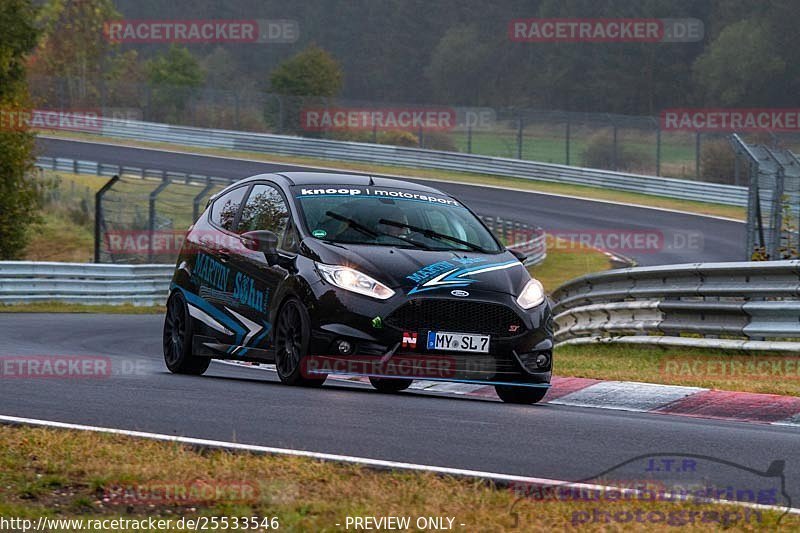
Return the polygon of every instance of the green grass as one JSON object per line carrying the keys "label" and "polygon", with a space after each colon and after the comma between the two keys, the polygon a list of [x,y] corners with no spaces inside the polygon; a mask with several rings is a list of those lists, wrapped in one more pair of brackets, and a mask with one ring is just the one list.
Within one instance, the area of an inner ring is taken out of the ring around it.
{"label": "green grass", "polygon": [[29,228],[29,241],[23,253],[24,260],[35,261],[86,262],[93,260],[93,253],[94,239],[93,230],[90,226],[77,224],[68,218],[62,211],[52,209],[41,212],[41,221]]}
{"label": "green grass", "polygon": [[[343,531],[347,516],[436,516],[453,516],[455,531],[492,532],[514,530],[516,513],[519,531],[537,531],[569,528],[574,513],[599,506],[596,502],[576,501],[543,502],[520,497],[511,490],[480,481],[401,471],[378,471],[352,465],[321,462],[298,457],[258,455],[220,451],[200,451],[176,444],[93,433],[21,427],[0,426],[0,516],[37,520],[40,516],[63,518],[100,519],[121,518],[195,518],[199,516],[240,516],[277,517],[281,531]],[[725,505],[634,501],[615,501],[609,511],[694,511],[741,512],[741,508]],[[758,522],[754,516],[750,525],[740,523],[730,526],[727,531],[776,530],[779,513],[762,512]],[[202,486],[222,489],[189,501],[180,495],[181,489]],[[649,531],[675,531],[675,525],[628,523],[624,530]],[[680,530],[707,531],[710,525],[699,521]],[[785,516],[781,525],[786,528],[799,526],[796,516]],[[589,531],[608,531],[608,525],[590,524],[583,526]],[[110,497],[127,493],[139,498]]]}
{"label": "green grass", "polygon": [[583,275],[609,269],[612,265],[610,259],[603,253],[593,249],[584,248],[571,250],[551,250],[543,263],[529,268],[529,272],[542,283],[547,292],[551,293],[559,286],[565,282]]}
{"label": "green grass", "polygon": [[635,193],[598,188],[473,173],[464,173],[384,165],[335,161],[326,159],[277,155],[254,152],[196,147],[167,143],[116,139],[78,133],[59,132],[50,136],[83,140],[100,141],[104,143],[165,149],[169,150],[272,162],[282,162],[293,165],[303,165],[327,167],[335,167],[342,170],[351,170],[381,174],[397,174],[401,177],[425,178],[434,180],[483,185],[565,195],[633,204],[744,220],[746,212],[744,208],[709,203],[681,200]]}
{"label": "green grass", "polygon": [[[556,375],[611,380],[633,381],[698,387],[747,392],[800,396],[800,358],[796,355],[757,353],[743,355],[741,351],[695,348],[651,347],[616,344],[561,346],[557,348],[554,357],[554,371]],[[766,359],[770,361],[769,369],[762,368],[761,374],[753,365]],[[781,371],[773,370],[772,361],[776,362]],[[728,364],[727,371],[723,371],[722,364]]]}
{"label": "green grass", "polygon": [[[541,129],[530,131],[527,127],[523,136],[522,159],[558,164],[567,164],[565,133],[562,125],[557,134]],[[472,153],[485,155],[516,158],[518,154],[518,143],[516,131],[472,132]],[[662,139],[661,154],[661,163],[668,168],[677,164],[683,164],[694,167],[695,163],[695,147],[690,135],[678,140],[671,140],[666,134]],[[654,133],[621,130],[618,134],[618,142],[621,149],[642,154],[649,154],[652,160],[652,168],[647,172],[655,172],[656,138]],[[588,140],[592,132],[578,130],[571,132],[569,165],[583,165],[582,155],[586,149]],[[469,141],[466,133],[456,133],[451,135],[459,151],[467,154]]]}
{"label": "green grass", "polygon": [[164,314],[165,310],[165,306],[136,306],[128,304],[118,305],[90,305],[55,302],[41,302],[37,303],[0,305],[0,313],[84,313],[107,314]]}

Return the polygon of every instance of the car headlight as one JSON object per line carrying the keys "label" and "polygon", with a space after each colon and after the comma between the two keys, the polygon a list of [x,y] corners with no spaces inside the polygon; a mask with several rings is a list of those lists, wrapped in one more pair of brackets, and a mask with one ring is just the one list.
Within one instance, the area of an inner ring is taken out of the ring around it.
{"label": "car headlight", "polygon": [[383,300],[390,298],[396,293],[393,290],[369,276],[351,268],[343,266],[338,266],[316,263],[317,268],[323,278],[328,282],[340,288],[368,296]]}
{"label": "car headlight", "polygon": [[524,309],[529,309],[542,303],[545,298],[544,290],[542,285],[537,279],[531,279],[526,285],[518,297],[516,302]]}

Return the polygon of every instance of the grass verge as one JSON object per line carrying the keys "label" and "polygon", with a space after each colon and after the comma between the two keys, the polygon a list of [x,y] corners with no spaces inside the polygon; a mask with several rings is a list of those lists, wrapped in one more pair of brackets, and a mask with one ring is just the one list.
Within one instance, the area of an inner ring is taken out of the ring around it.
{"label": "grass verge", "polygon": [[[611,512],[644,510],[665,513],[716,513],[718,522],[724,512],[739,512],[742,522],[729,525],[728,530],[775,530],[780,513],[765,511],[751,514],[749,524],[744,524],[744,510],[731,506],[685,503],[631,501],[599,504],[595,502],[543,502],[528,498],[519,499],[512,491],[478,481],[437,476],[432,474],[394,471],[377,471],[352,465],[325,463],[303,458],[196,450],[180,445],[101,434],[35,428],[0,426],[0,516],[37,520],[39,516],[84,519],[124,518],[237,517],[276,517],[283,531],[342,531],[348,516],[409,516],[414,521],[419,517],[453,517],[453,529],[465,531],[504,531],[518,526],[520,531],[534,531],[572,526],[576,512],[591,511],[599,506]],[[674,531],[675,525],[646,523],[625,525],[625,530]],[[710,522],[701,522],[699,518],[683,527],[693,531],[708,530]],[[608,524],[590,523],[583,526],[592,531],[609,531]],[[795,516],[783,517],[783,528],[798,523]],[[213,490],[199,490],[195,487],[209,487]]]}
{"label": "grass verge", "polygon": [[328,167],[335,165],[337,169],[350,170],[380,174],[402,174],[406,177],[415,177],[462,183],[470,183],[556,194],[642,205],[648,207],[655,207],[744,220],[746,212],[744,208],[708,203],[680,200],[655,196],[598,188],[479,174],[411,168],[406,167],[337,161],[316,158],[276,155],[253,152],[188,146],[171,143],[140,141],[102,137],[89,134],[62,132],[47,132],[48,136],[67,139],[84,140],[129,146],[164,149],[176,151],[257,160],[267,162],[281,162],[289,164]]}
{"label": "grass verge", "polygon": [[128,304],[120,305],[90,305],[55,302],[40,302],[38,303],[18,304],[0,305],[0,313],[84,313],[107,314],[161,314],[165,313],[165,306],[136,306]]}
{"label": "grass verge", "polygon": [[793,355],[764,353],[745,355],[738,351],[696,348],[650,347],[619,344],[600,344],[598,345],[562,346],[557,348],[554,359],[555,373],[560,376],[566,376],[690,386],[733,391],[800,396],[800,357]]}
{"label": "grass verge", "polygon": [[606,270],[612,267],[611,260],[602,252],[589,248],[575,248],[570,250],[560,249],[548,250],[546,260],[539,265],[529,267],[529,272],[542,283],[546,291],[550,293],[567,281],[586,274]]}

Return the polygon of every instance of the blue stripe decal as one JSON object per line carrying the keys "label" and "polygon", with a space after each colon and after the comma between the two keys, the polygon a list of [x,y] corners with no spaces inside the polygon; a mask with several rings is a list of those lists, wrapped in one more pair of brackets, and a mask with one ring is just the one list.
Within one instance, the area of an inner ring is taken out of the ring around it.
{"label": "blue stripe decal", "polygon": [[231,330],[235,332],[236,336],[235,344],[240,344],[246,333],[245,328],[234,319],[221,311],[202,298],[173,283],[171,287],[180,290],[188,302],[198,308],[205,312]]}

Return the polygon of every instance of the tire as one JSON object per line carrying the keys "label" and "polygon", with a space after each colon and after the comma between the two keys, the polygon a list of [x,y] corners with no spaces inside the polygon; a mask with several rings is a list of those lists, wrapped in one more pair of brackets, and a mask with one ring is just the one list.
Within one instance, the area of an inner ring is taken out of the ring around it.
{"label": "tire", "polygon": [[537,403],[543,399],[546,395],[548,390],[547,388],[531,387],[527,387],[521,386],[519,387],[503,385],[495,385],[495,391],[502,401],[507,403],[522,404],[528,405]]}
{"label": "tire", "polygon": [[309,378],[304,376],[302,371],[303,361],[308,355],[310,336],[310,320],[307,310],[297,298],[290,298],[283,305],[276,320],[274,340],[275,349],[276,369],[280,380],[285,384],[296,386],[319,387],[325,382],[327,375],[320,378]]}
{"label": "tire", "polygon": [[395,393],[406,389],[413,383],[413,379],[399,379],[387,378],[369,377],[369,381],[375,389],[383,393]]}
{"label": "tire", "polygon": [[165,363],[170,372],[177,374],[203,375],[209,366],[212,359],[204,357],[193,357],[192,352],[192,322],[185,299],[181,293],[176,291],[168,299],[163,332],[163,347]]}

